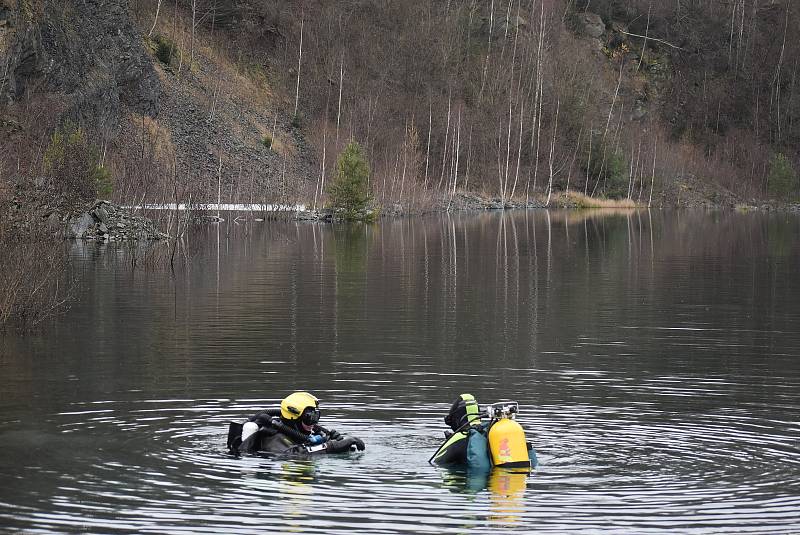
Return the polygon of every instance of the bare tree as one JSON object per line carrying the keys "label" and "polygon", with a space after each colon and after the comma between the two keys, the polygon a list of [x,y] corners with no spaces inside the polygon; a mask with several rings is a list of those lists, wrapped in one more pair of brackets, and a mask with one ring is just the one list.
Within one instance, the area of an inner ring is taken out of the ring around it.
{"label": "bare tree", "polygon": [[300,78],[301,72],[302,58],[303,38],[304,20],[304,16],[301,16],[301,22],[300,39],[298,59],[297,75],[296,90],[296,95],[293,118],[296,122],[298,112],[299,102]]}
{"label": "bare tree", "polygon": [[342,99],[343,77],[343,65],[344,53],[342,50],[340,61],[340,71],[338,101],[337,120],[335,148],[337,152],[339,149],[339,133],[341,113]]}
{"label": "bare tree", "polygon": [[158,0],[156,8],[156,12],[155,14],[153,23],[149,32],[148,33],[148,37],[151,37],[155,28],[157,24],[159,14],[162,2],[162,0]]}
{"label": "bare tree", "polygon": [[197,19],[196,21],[197,13],[197,0],[191,0],[192,25],[191,29],[190,50],[190,68],[194,61],[194,51],[195,33],[197,25]]}
{"label": "bare tree", "polygon": [[432,131],[432,104],[429,99],[429,131],[427,140],[426,159],[425,167],[424,188],[427,188],[428,180],[429,165],[430,153],[431,135]]}
{"label": "bare tree", "polygon": [[557,106],[556,111],[549,157],[549,178],[547,199],[545,205],[549,207],[552,192],[552,188],[554,176],[553,158],[558,127],[558,121],[560,105],[560,98],[557,102]]}

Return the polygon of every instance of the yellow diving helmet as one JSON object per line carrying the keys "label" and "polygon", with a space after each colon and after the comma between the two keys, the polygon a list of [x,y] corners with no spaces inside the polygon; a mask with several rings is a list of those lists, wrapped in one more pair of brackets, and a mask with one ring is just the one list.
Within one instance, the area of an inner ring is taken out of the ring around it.
{"label": "yellow diving helmet", "polygon": [[317,398],[309,393],[300,391],[302,392],[294,392],[282,400],[280,406],[282,418],[289,421],[296,421],[303,418],[303,423],[310,425],[315,425],[319,418],[319,402]]}

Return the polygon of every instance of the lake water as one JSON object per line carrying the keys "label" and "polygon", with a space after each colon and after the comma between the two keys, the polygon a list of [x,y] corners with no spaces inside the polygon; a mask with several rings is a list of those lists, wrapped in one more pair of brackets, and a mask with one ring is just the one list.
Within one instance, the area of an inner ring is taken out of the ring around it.
{"label": "lake water", "polygon": [[[125,249],[77,243],[73,247],[81,297],[67,314],[31,337],[4,336],[0,351],[0,530],[10,532],[137,532],[494,533],[503,531],[597,533],[799,533],[800,521],[800,217],[791,215],[688,212],[518,212],[382,220],[373,226],[336,226],[298,222],[208,225],[192,236],[190,262],[174,271],[150,268],[142,252],[135,270]],[[430,466],[426,462],[443,438],[443,415],[460,392],[473,392],[481,404],[510,399],[520,402],[519,420],[537,449],[540,465],[530,476],[496,472],[486,479]],[[229,456],[225,451],[226,424],[273,405],[295,389],[307,389],[321,398],[322,424],[365,440],[366,451],[301,461]]]}

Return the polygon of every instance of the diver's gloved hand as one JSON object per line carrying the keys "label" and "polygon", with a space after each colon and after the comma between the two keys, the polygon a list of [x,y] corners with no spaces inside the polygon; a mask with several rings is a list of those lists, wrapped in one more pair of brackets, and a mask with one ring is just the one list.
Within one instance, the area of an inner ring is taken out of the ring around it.
{"label": "diver's gloved hand", "polygon": [[353,447],[362,452],[365,448],[364,442],[359,439],[352,437],[344,437],[338,440],[329,441],[326,449],[328,453],[340,453],[350,451]]}
{"label": "diver's gloved hand", "polygon": [[316,445],[321,444],[325,442],[325,438],[321,435],[317,434],[312,434],[314,435],[309,435],[308,439],[308,443],[312,445]]}
{"label": "diver's gloved hand", "polygon": [[338,440],[344,437],[337,431],[332,429],[328,431],[328,440]]}
{"label": "diver's gloved hand", "polygon": [[355,446],[358,451],[364,451],[365,449],[365,445],[363,441],[357,438],[353,437],[349,437],[348,440],[352,441],[352,445]]}

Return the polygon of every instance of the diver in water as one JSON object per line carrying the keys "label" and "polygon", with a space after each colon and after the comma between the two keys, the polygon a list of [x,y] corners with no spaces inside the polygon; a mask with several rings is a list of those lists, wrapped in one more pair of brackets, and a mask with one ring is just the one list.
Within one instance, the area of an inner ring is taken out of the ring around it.
{"label": "diver in water", "polygon": [[[488,471],[495,467],[531,470],[537,464],[535,452],[531,444],[527,442],[523,428],[515,420],[518,410],[518,402],[510,401],[487,405],[482,412],[472,394],[461,394],[452,405],[445,419],[445,423],[453,430],[445,432],[446,439],[429,460],[430,463],[449,467],[465,467],[473,472]],[[486,422],[481,421],[483,417],[487,418]]]}
{"label": "diver in water", "polygon": [[467,457],[469,440],[471,440],[470,428],[481,425],[479,406],[473,395],[464,393],[460,395],[452,405],[443,421],[453,430],[445,432],[446,440],[439,448],[430,461],[439,465],[466,465],[468,461]]}
{"label": "diver in water", "polygon": [[234,453],[246,453],[265,452],[289,455],[299,455],[325,453],[341,453],[356,449],[362,452],[365,448],[364,442],[357,438],[343,436],[334,430],[328,430],[318,424],[320,416],[319,402],[316,397],[306,392],[294,392],[282,400],[279,409],[268,410],[252,415],[245,424],[230,423],[227,446]]}

